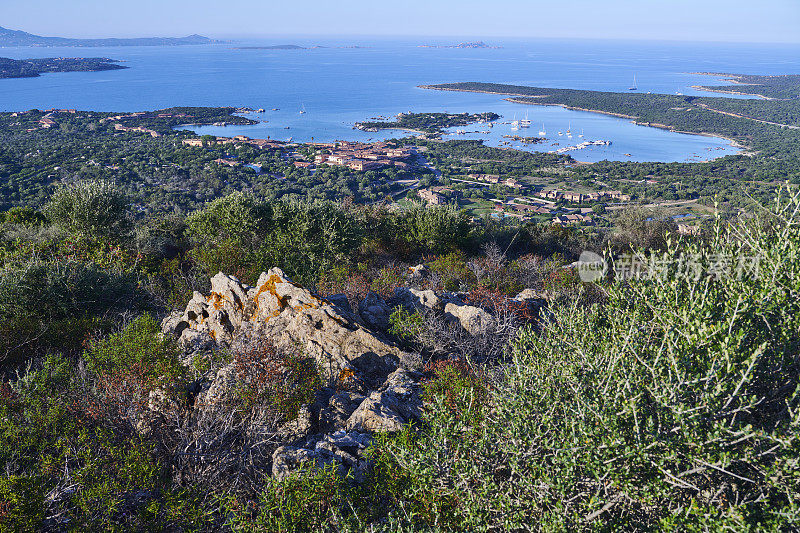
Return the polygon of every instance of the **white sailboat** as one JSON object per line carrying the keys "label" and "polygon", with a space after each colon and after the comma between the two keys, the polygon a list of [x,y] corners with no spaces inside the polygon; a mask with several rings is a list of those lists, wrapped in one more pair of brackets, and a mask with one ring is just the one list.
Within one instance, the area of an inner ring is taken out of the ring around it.
{"label": "white sailboat", "polygon": [[630,87],[629,88],[630,91],[634,91],[638,90],[638,88],[636,80],[636,76],[634,75],[633,81],[633,85]]}
{"label": "white sailboat", "polygon": [[516,113],[514,116],[514,120],[511,123],[511,128],[513,131],[517,131],[519,128],[519,122],[516,117]]}
{"label": "white sailboat", "polygon": [[304,104],[301,104],[301,107],[300,114],[306,114],[306,112]]}
{"label": "white sailboat", "polygon": [[546,132],[545,127],[543,122],[542,129],[542,130],[537,133],[541,136],[546,136]]}
{"label": "white sailboat", "polygon": [[582,127],[581,132],[579,135],[579,138],[583,138],[584,136],[583,129]]}
{"label": "white sailboat", "polygon": [[524,128],[529,128],[531,124],[531,120],[529,120],[528,116],[528,112],[526,111],[525,119],[524,119],[520,122],[520,126]]}
{"label": "white sailboat", "polygon": [[570,138],[572,138],[571,129],[571,122],[570,122],[566,131],[567,136]]}

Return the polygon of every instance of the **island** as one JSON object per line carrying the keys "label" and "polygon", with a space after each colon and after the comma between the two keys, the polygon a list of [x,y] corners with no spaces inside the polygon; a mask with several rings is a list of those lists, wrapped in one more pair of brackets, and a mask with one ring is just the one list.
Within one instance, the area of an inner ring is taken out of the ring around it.
{"label": "island", "polygon": [[489,45],[482,41],[477,41],[473,42],[464,42],[454,45],[420,45],[419,48],[436,48],[443,49],[448,48],[453,49],[500,49],[503,47],[497,46]]}
{"label": "island", "polygon": [[375,121],[365,121],[356,123],[355,128],[365,131],[374,132],[383,129],[395,129],[421,133],[427,135],[440,135],[445,128],[464,126],[474,123],[482,123],[491,122],[500,118],[497,114],[489,112],[476,114],[462,113],[458,114],[438,113],[401,113],[397,115],[396,120],[392,121],[379,120]]}
{"label": "island", "polygon": [[212,44],[225,42],[198,35],[192,35],[178,38],[164,37],[130,38],[109,38],[89,39],[40,36],[19,30],[12,30],[0,26],[0,47],[20,47],[24,46],[39,47],[101,47],[124,46],[166,46]]}
{"label": "island", "polygon": [[103,71],[125,69],[129,67],[118,64],[117,60],[106,58],[48,58],[16,60],[8,58],[0,58],[0,79],[37,77],[44,73]]}
{"label": "island", "polygon": [[304,50],[308,48],[302,46],[291,44],[284,44],[282,45],[258,46],[251,46],[235,47],[234,50]]}

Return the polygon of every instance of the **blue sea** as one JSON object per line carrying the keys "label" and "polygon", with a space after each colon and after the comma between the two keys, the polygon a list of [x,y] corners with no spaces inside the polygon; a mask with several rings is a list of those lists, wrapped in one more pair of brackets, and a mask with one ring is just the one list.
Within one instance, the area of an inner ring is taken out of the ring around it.
{"label": "blue sea", "polygon": [[[488,130],[480,125],[460,128],[472,133],[457,135],[454,130],[447,138],[481,138],[494,147],[507,140],[504,135],[536,136],[543,127],[549,142],[528,147],[512,142],[514,148],[547,151],[589,140],[611,140],[613,145],[570,152],[577,160],[700,161],[738,152],[727,140],[677,133],[633,124],[627,120],[598,114],[508,103],[501,96],[424,90],[418,85],[462,81],[476,81],[625,92],[636,77],[639,92],[721,95],[697,91],[692,85],[714,85],[720,78],[689,74],[693,72],[722,72],[768,74],[800,74],[800,45],[564,40],[494,40],[502,49],[420,48],[420,44],[453,44],[462,40],[343,38],[333,39],[277,39],[240,41],[230,44],[171,47],[70,48],[3,48],[0,55],[12,58],[102,56],[123,60],[130,69],[104,72],[48,74],[38,78],[0,80],[0,110],[67,108],[109,111],[141,111],[176,106],[242,106],[267,109],[266,113],[251,116],[261,122],[253,127],[196,128],[197,132],[302,141],[372,140],[403,135],[396,131],[369,133],[352,129],[355,122],[379,116],[391,117],[401,112],[497,112],[504,122],[529,117],[533,127],[512,132],[509,124],[497,124],[489,134],[473,133]],[[242,50],[235,47],[292,44],[321,47],[302,50]],[[557,133],[571,128],[573,140]]]}

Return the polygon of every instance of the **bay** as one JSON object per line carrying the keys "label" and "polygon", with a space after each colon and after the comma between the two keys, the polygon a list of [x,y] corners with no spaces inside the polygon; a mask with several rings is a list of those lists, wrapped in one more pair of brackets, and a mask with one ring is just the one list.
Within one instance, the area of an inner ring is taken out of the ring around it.
{"label": "bay", "polygon": [[[419,44],[454,44],[460,39],[398,39],[341,37],[248,40],[234,44],[173,47],[67,48],[4,48],[0,55],[18,59],[32,57],[91,57],[100,55],[125,61],[129,69],[109,72],[48,74],[38,78],[0,80],[0,110],[63,108],[108,111],[141,111],[176,106],[244,106],[269,110],[253,117],[263,122],[255,126],[218,128],[210,127],[194,128],[200,133],[305,141],[372,140],[402,135],[396,131],[369,133],[352,129],[355,122],[378,116],[393,116],[401,112],[497,112],[507,121],[527,115],[533,123],[531,129],[512,132],[509,125],[497,125],[489,135],[473,133],[445,138],[483,138],[494,147],[507,140],[502,135],[536,136],[543,123],[549,140],[546,144],[513,147],[548,151],[584,140],[609,139],[613,145],[570,152],[577,160],[699,161],[737,152],[727,140],[672,132],[632,124],[624,119],[558,108],[513,104],[493,95],[420,90],[419,85],[461,81],[477,81],[592,90],[626,91],[636,74],[639,92],[705,94],[691,85],[713,85],[719,79],[690,72],[724,72],[766,74],[800,74],[800,45],[569,40],[486,40],[502,49],[419,48]],[[260,46],[277,44],[320,45],[325,48],[298,50],[241,50],[237,46]],[[571,129],[573,140],[556,134]],[[467,132],[487,129],[470,125]]]}

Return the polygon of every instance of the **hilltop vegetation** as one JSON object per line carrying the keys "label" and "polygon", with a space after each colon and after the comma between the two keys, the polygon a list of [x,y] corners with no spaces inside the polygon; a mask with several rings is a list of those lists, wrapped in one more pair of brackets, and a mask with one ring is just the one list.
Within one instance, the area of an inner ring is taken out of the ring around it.
{"label": "hilltop vegetation", "polygon": [[[731,220],[718,219],[705,235],[678,239],[671,222],[640,211],[620,221],[620,231],[592,237],[573,228],[472,220],[449,207],[397,210],[320,202],[275,201],[238,193],[213,201],[187,216],[166,214],[137,218],[125,193],[108,181],[80,181],[57,190],[40,210],[16,207],[0,215],[0,351],[4,373],[0,391],[1,528],[17,530],[104,529],[220,531],[577,530],[616,529],[783,529],[800,521],[797,425],[800,421],[799,303],[800,198],[790,195]],[[360,336],[341,353],[351,357],[363,350],[402,350],[403,364],[378,391],[370,383],[384,363],[360,355],[348,372],[333,373],[311,351],[334,339],[277,347],[280,334]],[[570,263],[586,248],[606,252],[613,272],[625,272],[626,254],[636,250],[645,265],[664,265],[639,277],[614,276],[583,283]],[[214,330],[216,339],[242,340],[262,320],[292,320],[276,330],[265,329],[258,345],[183,343],[227,315],[236,326]],[[383,429],[352,409],[361,402],[376,402],[393,423]],[[239,312],[232,293],[210,294],[209,278],[221,270],[239,279],[215,276],[216,292],[251,285]],[[187,325],[171,316],[162,329],[159,318],[187,306]],[[266,307],[274,290],[276,311]],[[366,331],[383,331],[380,341]],[[213,310],[207,319],[194,311]]]}

